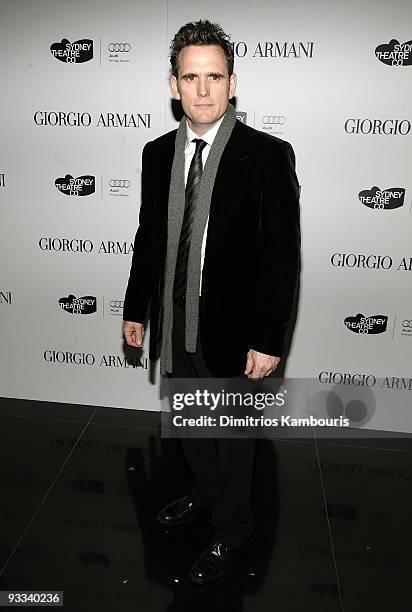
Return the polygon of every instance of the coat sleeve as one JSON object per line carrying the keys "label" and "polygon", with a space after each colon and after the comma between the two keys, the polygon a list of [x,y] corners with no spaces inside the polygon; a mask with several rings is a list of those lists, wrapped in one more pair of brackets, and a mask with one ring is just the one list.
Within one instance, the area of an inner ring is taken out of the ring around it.
{"label": "coat sleeve", "polygon": [[139,224],[135,237],[133,254],[129,278],[124,300],[123,320],[144,323],[146,318],[151,294],[154,239],[154,203],[151,194],[150,182],[151,160],[151,141],[143,147],[142,158],[141,189],[141,203],[139,215]]}
{"label": "coat sleeve", "polygon": [[300,267],[300,235],[299,186],[295,170],[295,155],[291,144],[284,140],[278,154],[274,155],[267,172],[261,195],[260,226],[261,244],[261,277],[259,301],[259,315],[251,344],[251,348],[268,355],[283,356],[285,334],[291,315]]}

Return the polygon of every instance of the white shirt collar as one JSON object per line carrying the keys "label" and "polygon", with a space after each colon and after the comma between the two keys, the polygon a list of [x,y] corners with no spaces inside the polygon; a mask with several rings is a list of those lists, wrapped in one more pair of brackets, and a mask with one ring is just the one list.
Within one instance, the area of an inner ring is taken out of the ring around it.
{"label": "white shirt collar", "polygon": [[[211,146],[219,128],[222,121],[223,121],[224,115],[223,115],[216,124],[205,133],[201,138],[204,141]],[[191,129],[186,120],[187,136],[186,143],[186,147],[190,145],[193,139],[197,139],[200,137]]]}

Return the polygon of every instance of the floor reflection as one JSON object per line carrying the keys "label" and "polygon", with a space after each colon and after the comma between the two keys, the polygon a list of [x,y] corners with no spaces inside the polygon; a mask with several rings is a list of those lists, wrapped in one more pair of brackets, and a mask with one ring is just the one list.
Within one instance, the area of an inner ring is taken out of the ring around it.
{"label": "floor reflection", "polygon": [[160,508],[188,491],[192,479],[177,440],[159,437],[159,414],[101,408],[3,400],[0,404],[0,589],[43,590],[64,590],[64,608],[70,612],[86,610],[138,610],[176,612],[211,610],[267,612],[278,609],[284,612],[387,611],[390,605],[407,610],[399,604],[408,596],[410,490],[412,445],[408,440],[258,440],[252,500],[257,526],[249,545],[228,575],[202,588],[187,580],[187,571],[209,540],[212,532],[208,510],[198,515],[190,524],[167,530],[155,520]]}

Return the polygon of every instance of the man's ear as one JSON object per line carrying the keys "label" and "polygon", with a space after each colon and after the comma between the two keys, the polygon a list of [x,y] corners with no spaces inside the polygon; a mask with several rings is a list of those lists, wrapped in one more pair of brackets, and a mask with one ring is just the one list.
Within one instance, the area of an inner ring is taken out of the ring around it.
{"label": "man's ear", "polygon": [[233,98],[234,94],[235,95],[237,84],[237,75],[234,73],[230,76],[229,81],[229,99]]}
{"label": "man's ear", "polygon": [[172,75],[170,78],[170,85],[172,92],[173,95],[175,99],[180,100],[181,98],[178,88],[177,80],[176,76]]}

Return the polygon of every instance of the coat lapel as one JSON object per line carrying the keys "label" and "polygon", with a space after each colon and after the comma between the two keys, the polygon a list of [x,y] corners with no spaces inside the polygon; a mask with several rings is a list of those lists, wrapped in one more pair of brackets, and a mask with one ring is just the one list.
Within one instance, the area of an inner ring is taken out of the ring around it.
{"label": "coat lapel", "polygon": [[249,156],[253,154],[254,139],[246,126],[239,121],[237,121],[228,142],[222,155],[215,181],[212,197],[210,211],[209,224],[206,247],[208,256],[215,243],[216,236],[213,225],[220,218],[219,208],[224,200],[233,190],[238,188],[249,179],[248,173],[245,169],[249,160]]}

